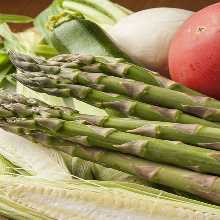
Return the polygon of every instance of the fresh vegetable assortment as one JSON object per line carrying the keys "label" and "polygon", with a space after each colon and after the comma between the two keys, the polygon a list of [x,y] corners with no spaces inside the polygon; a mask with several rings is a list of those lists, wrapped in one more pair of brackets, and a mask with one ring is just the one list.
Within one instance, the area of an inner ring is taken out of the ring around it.
{"label": "fresh vegetable assortment", "polygon": [[[181,9],[167,8],[149,9],[135,13],[108,0],[54,0],[51,5],[34,19],[24,16],[0,14],[0,185],[0,219],[29,220],[72,220],[79,219],[122,220],[220,220],[220,103],[218,93],[218,36],[219,4],[215,4],[195,13]],[[28,23],[33,21],[33,28],[20,33],[13,33],[10,29],[8,23]],[[169,71],[173,81],[163,76],[168,76]]]}

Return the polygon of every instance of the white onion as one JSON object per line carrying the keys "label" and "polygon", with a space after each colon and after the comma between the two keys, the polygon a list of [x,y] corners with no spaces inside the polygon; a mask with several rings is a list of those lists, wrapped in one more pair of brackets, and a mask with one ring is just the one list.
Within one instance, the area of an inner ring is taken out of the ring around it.
{"label": "white onion", "polygon": [[118,46],[125,52],[135,61],[140,64],[150,69],[161,72],[162,74],[168,72],[168,51],[171,40],[177,30],[186,19],[192,15],[192,12],[187,10],[172,8],[153,8],[151,9],[143,10],[128,16],[119,21],[110,31],[109,33],[113,38]]}

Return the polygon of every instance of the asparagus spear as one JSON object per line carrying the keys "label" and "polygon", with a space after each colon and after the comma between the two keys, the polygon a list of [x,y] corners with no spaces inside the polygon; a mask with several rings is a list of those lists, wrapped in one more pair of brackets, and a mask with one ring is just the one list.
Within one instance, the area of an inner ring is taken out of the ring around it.
{"label": "asparagus spear", "polygon": [[[51,68],[51,61],[41,60],[41,62],[35,61],[32,57],[28,57],[21,54],[16,54],[12,52],[11,57],[17,68],[21,69],[23,71],[28,71],[28,73],[23,72],[25,76],[23,78],[29,78],[37,84],[42,84],[42,79],[44,76],[43,71],[49,79],[56,77],[54,83],[65,84],[71,85],[76,84],[84,85],[96,89],[107,92],[111,92],[128,96],[139,101],[171,108],[175,108],[205,119],[213,121],[220,121],[220,102],[212,98],[201,96],[192,96],[179,92],[135,81],[112,76],[109,76],[102,73],[94,72],[96,73],[90,72],[90,73],[79,70],[80,66],[74,65],[70,61],[73,55],[69,55],[70,57],[66,62],[62,62],[55,65],[52,61],[52,65],[54,64],[54,68]],[[69,65],[74,67],[72,68],[65,68]],[[87,56],[87,62],[91,61]],[[78,63],[75,59],[74,64]],[[59,61],[60,56],[59,54],[58,59]]]}
{"label": "asparagus spear", "polygon": [[167,163],[207,173],[220,174],[220,167],[219,152],[214,150],[205,149],[188,145],[182,143],[156,139],[118,131],[118,130],[111,128],[105,128],[83,124],[75,121],[69,121],[58,118],[68,117],[69,112],[64,107],[64,111],[58,108],[49,109],[45,107],[38,106],[37,101],[23,98],[19,96],[11,96],[11,98],[2,94],[0,109],[1,127],[6,127],[14,126],[23,127],[31,129],[36,129],[44,132],[51,133],[59,137],[86,145],[102,147],[125,153],[136,155],[136,156],[154,161]]}

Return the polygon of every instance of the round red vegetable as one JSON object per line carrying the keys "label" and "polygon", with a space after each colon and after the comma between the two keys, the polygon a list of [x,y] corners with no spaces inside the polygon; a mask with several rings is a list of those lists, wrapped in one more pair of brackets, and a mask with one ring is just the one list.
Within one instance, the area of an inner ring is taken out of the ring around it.
{"label": "round red vegetable", "polygon": [[181,27],[176,34],[174,38],[171,43],[171,46],[169,52],[169,68],[172,79],[187,86],[210,96],[220,99],[220,2],[207,7],[192,15]]}

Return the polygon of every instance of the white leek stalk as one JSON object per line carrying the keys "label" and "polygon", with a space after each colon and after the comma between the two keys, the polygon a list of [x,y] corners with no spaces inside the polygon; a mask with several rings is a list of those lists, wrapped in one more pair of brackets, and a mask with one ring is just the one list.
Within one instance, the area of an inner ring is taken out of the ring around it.
{"label": "white leek stalk", "polygon": [[[42,215],[42,219],[46,219],[46,218],[58,220],[85,220],[139,220],[219,220],[220,213],[219,209],[196,204],[179,200],[175,200],[164,198],[163,196],[157,195],[151,193],[143,195],[123,189],[119,187],[112,187],[100,186],[97,184],[84,183],[80,184],[79,181],[66,182],[41,180],[33,177],[22,177],[0,176],[0,201],[7,201],[15,204],[21,207],[26,207],[35,212],[35,215]],[[17,218],[8,213],[9,217]],[[37,218],[29,218],[31,220]]]}

